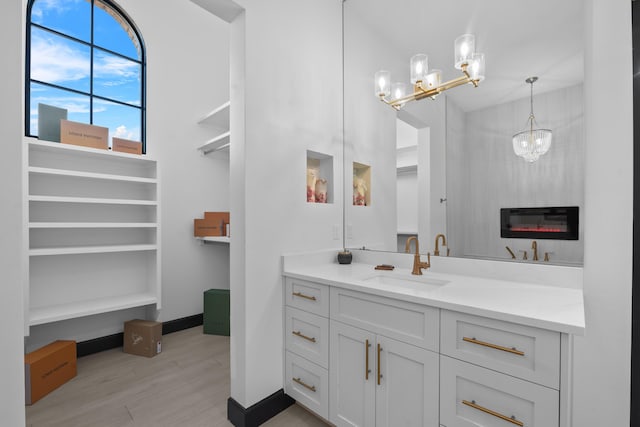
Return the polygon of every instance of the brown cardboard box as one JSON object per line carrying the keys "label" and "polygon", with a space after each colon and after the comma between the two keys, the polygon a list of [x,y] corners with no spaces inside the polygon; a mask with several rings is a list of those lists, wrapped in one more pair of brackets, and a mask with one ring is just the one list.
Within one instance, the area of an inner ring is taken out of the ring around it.
{"label": "brown cardboard box", "polygon": [[214,221],[206,219],[194,219],[194,237],[221,236],[225,236],[224,231],[225,229],[223,223],[220,221]]}
{"label": "brown cardboard box", "polygon": [[136,319],[124,323],[124,333],[123,352],[148,357],[152,357],[162,352],[162,323],[158,322]]}
{"label": "brown cardboard box", "polygon": [[138,141],[135,141],[114,137],[112,139],[112,151],[122,152],[141,155],[142,153],[142,143]]}
{"label": "brown cardboard box", "polygon": [[60,340],[47,345],[39,349],[25,355],[25,404],[31,405],[52,391],[76,376],[77,372],[76,341],[64,341]]}
{"label": "brown cardboard box", "polygon": [[229,212],[205,212],[204,215],[205,220],[212,221],[212,222],[220,224],[220,232],[215,236],[228,236],[227,228],[229,224],[230,220],[230,216]]}
{"label": "brown cardboard box", "polygon": [[65,120],[61,120],[60,125],[60,129],[61,133],[60,138],[60,142],[66,144],[78,145],[83,146],[108,150],[108,128],[99,126]]}

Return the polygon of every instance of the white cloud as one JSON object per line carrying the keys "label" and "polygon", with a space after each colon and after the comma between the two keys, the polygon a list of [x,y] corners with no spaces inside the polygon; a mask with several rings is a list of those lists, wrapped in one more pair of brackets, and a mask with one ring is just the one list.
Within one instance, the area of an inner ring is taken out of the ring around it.
{"label": "white cloud", "polygon": [[115,85],[122,84],[131,79],[139,79],[139,74],[140,68],[138,64],[120,57],[110,56],[103,53],[96,53],[94,60],[94,72],[96,76],[101,78],[116,77],[123,79],[125,81],[115,81],[109,82],[106,84]]}
{"label": "white cloud", "polygon": [[82,80],[89,77],[90,65],[90,60],[88,53],[84,53],[78,49],[74,49],[71,45],[59,43],[50,37],[44,37],[35,31],[31,40],[31,77],[34,79],[57,84],[66,82]]}
{"label": "white cloud", "polygon": [[132,131],[127,129],[125,125],[119,125],[115,130],[113,137],[127,139],[132,140],[136,134]]}
{"label": "white cloud", "polygon": [[34,4],[32,11],[32,16],[40,18],[45,14],[50,12],[54,12],[60,14],[72,9],[73,6],[85,0],[37,0]]}
{"label": "white cloud", "polygon": [[[41,103],[67,109],[68,113],[74,113],[89,114],[89,105],[88,98],[69,96],[39,96],[37,97],[32,97],[32,103],[37,106],[38,103]],[[32,108],[31,114],[37,114],[37,107],[34,111]]]}

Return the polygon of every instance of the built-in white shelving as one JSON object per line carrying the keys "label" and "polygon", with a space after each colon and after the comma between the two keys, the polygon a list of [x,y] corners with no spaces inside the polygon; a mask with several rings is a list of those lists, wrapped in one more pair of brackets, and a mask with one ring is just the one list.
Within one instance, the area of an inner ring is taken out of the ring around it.
{"label": "built-in white shelving", "polygon": [[151,305],[161,309],[158,164],[150,157],[43,141],[25,137],[24,150],[24,240],[27,281],[24,294],[25,304],[25,334],[29,333],[30,326],[135,307]]}
{"label": "built-in white shelving", "polygon": [[195,239],[199,240],[204,243],[224,243],[229,244],[230,242],[230,237],[222,236],[209,236],[205,237],[198,237]]}
{"label": "built-in white shelving", "polygon": [[103,253],[118,252],[157,251],[157,245],[153,244],[141,244],[139,245],[123,245],[101,246],[60,247],[33,249],[29,249],[29,256],[35,256],[61,255],[78,254]]}
{"label": "built-in white shelving", "polygon": [[155,184],[157,180],[153,179],[119,175],[96,173],[92,173],[88,172],[67,170],[51,168],[33,167],[29,167],[29,173],[34,174],[54,175],[92,179],[108,180],[132,182],[150,183]]}
{"label": "built-in white shelving", "polygon": [[196,148],[204,155],[229,148],[231,142],[230,131],[230,101],[227,101],[198,120],[198,124],[207,125],[213,127],[216,131],[215,137],[214,137]]}
{"label": "built-in white shelving", "polygon": [[154,293],[140,293],[112,297],[96,298],[90,301],[82,301],[36,308],[30,310],[30,325],[32,326],[97,314],[109,312],[142,306],[156,304],[158,296]]}
{"label": "built-in white shelving", "polygon": [[230,112],[230,101],[228,101],[216,108],[198,120],[198,124],[210,125],[215,126],[221,128],[229,128]]}
{"label": "built-in white shelving", "polygon": [[71,229],[90,228],[94,229],[103,228],[157,228],[157,223],[130,223],[118,222],[114,223],[104,222],[33,222],[28,224],[30,229],[45,228],[53,229],[54,228],[73,228]]}
{"label": "built-in white shelving", "polygon": [[226,132],[208,141],[204,144],[197,148],[204,154],[209,154],[207,153],[218,151],[229,147],[230,141],[230,132]]}
{"label": "built-in white shelving", "polygon": [[137,205],[156,206],[158,201],[152,200],[140,200],[120,199],[98,198],[72,197],[50,196],[28,196],[28,201],[41,202],[73,203],[84,204],[102,204],[109,205],[107,204],[122,205]]}

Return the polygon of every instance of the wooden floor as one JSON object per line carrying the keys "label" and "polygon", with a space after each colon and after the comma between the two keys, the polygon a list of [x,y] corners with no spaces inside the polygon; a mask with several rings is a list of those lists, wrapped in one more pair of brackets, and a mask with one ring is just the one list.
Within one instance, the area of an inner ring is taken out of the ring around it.
{"label": "wooden floor", "polygon": [[[163,353],[152,358],[141,357],[123,353],[121,349],[113,349],[78,359],[78,376],[72,380],[26,409],[26,426],[39,427],[205,427],[232,426],[227,420],[226,413],[227,400],[229,396],[229,337],[202,335],[202,327],[197,327],[163,336]],[[266,426],[327,427],[322,421],[297,405],[294,405],[262,425]]]}

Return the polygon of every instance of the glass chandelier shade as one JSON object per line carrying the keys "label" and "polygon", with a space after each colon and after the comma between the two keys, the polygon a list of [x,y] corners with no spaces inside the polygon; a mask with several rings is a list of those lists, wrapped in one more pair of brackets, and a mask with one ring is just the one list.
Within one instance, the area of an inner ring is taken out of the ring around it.
{"label": "glass chandelier shade", "polygon": [[525,81],[531,85],[531,94],[530,101],[531,109],[526,128],[524,130],[513,135],[512,140],[514,153],[528,162],[535,162],[542,155],[549,151],[552,140],[552,131],[548,129],[537,128],[537,123],[533,111],[533,84],[537,79],[537,77],[530,77]]}

